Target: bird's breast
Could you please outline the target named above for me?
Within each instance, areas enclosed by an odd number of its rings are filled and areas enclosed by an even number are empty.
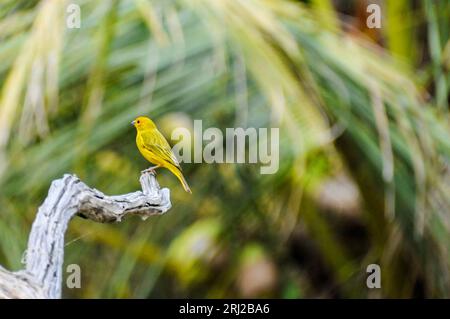
[[[136,143],[139,150],[145,159],[154,164],[158,165],[162,164],[159,162],[161,162],[157,156],[147,148],[145,147],[145,143],[143,139],[140,135],[139,132],[136,137]]]

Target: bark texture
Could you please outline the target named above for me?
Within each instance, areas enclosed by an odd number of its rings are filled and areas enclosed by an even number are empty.
[[[106,223],[120,222],[123,218],[129,215],[136,215],[145,220],[149,216],[162,214],[168,211],[171,206],[169,188],[160,189],[154,175],[150,173],[143,173],[139,179],[143,190],[116,196],[108,196],[97,190],[89,187],[74,175],[66,175],[62,178],[52,182],[47,197],[39,209],[31,230],[25,255],[25,269],[17,272],[12,272],[0,267],[0,298],[61,298],[62,278],[62,271],[64,256],[64,235],[70,221],[76,214],[95,222]]]

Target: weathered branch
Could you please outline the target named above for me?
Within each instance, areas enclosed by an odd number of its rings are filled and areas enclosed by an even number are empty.
[[[107,196],[95,189],[90,188],[74,175],[66,175],[61,179],[53,181],[46,199],[39,209],[35,220],[32,226],[25,258],[26,270],[17,272],[10,272],[0,267],[0,298],[61,298],[62,272],[64,249],[64,236],[70,219],[77,214],[91,220],[102,223],[119,222],[127,215],[137,215],[145,219],[152,215],[165,213],[171,206],[169,189],[160,189],[154,175],[146,173],[141,176],[140,180],[142,191],[116,196]]]

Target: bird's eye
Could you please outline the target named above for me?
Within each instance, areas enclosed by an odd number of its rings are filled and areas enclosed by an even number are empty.
[[[138,119],[137,124],[140,124],[140,120],[139,121]]]

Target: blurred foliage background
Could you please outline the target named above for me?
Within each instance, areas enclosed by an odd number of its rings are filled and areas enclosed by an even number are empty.
[[[450,48],[450,1],[402,0],[354,1],[186,0],[31,1],[2,0],[0,8],[0,264],[10,269],[19,269],[31,224],[52,180],[73,172],[89,185],[111,195],[137,190],[140,171],[149,166],[135,148],[135,132],[129,122],[138,115],[152,116],[168,139],[176,126],[192,129],[193,119],[202,119],[204,127],[280,127],[280,170],[274,175],[261,175],[255,164],[182,164],[194,195],[185,194],[175,177],[162,169],[157,176],[161,185],[171,189],[173,208],[165,215],[144,221],[134,218],[112,225],[95,224],[76,217],[71,223],[66,237],[65,264],[80,264],[82,271],[82,289],[64,289],[65,298],[247,297],[304,298],[450,297],[450,122],[449,118]],[[382,266],[382,289],[366,289],[366,267],[373,262]],[[382,6],[382,29],[367,29],[367,7],[372,2]],[[72,3],[81,6],[81,29],[67,29],[68,5]]]

